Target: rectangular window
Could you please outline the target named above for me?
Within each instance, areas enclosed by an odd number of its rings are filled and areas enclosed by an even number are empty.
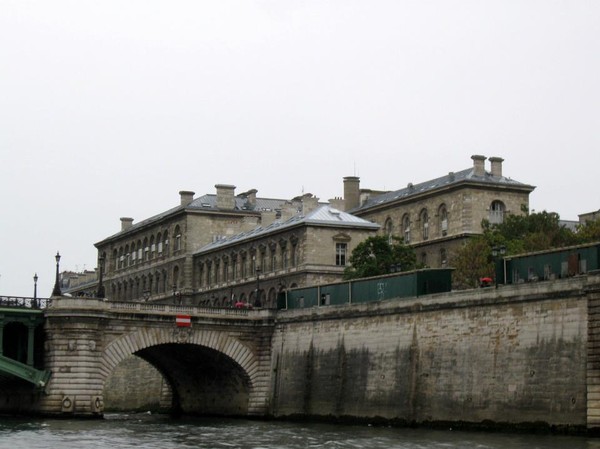
[[[336,253],[335,258],[336,266],[345,266],[346,264],[347,248],[347,244],[345,243],[336,243]]]

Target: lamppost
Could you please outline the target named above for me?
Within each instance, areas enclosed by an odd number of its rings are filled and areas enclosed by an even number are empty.
[[[60,282],[59,277],[59,264],[61,257],[58,251],[55,257],[56,263],[56,271],[55,284],[53,289],[52,296],[61,296]]]
[[[38,277],[37,273],[35,273],[33,278],[34,282],[34,294],[33,299],[32,308],[37,308],[37,285]]]
[[[499,260],[502,259],[506,252],[506,246],[502,245],[492,247],[492,256],[494,260],[495,276],[494,275],[495,288],[498,288],[498,277],[504,278],[504,272],[503,267],[500,267]]]
[[[103,274],[105,258],[103,254],[101,254],[98,259],[99,263],[99,277],[98,286],[97,297],[100,298],[104,298],[105,296],[105,289],[103,283]]]
[[[256,291],[255,306],[259,307],[261,306],[260,299],[260,276],[261,268],[257,266],[255,269],[256,271]]]

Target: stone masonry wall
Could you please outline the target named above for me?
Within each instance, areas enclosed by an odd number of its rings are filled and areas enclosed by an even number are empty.
[[[303,415],[337,417],[381,418],[406,422],[469,422],[524,423],[543,422],[549,425],[585,427],[587,410],[586,372],[587,352],[587,300],[576,280],[559,283],[543,283],[431,296],[401,301],[388,301],[348,307],[327,307],[281,313],[273,339],[273,370],[272,411],[275,416]]]

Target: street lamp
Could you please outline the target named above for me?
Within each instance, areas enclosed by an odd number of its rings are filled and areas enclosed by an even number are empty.
[[[104,298],[105,296],[105,289],[103,283],[103,274],[105,258],[103,254],[101,254],[98,259],[99,263],[99,278],[97,296],[99,298]]]
[[[33,308],[37,308],[37,285],[38,277],[37,273],[35,273],[33,278],[34,282],[34,294],[32,306]]]
[[[60,287],[59,272],[59,264],[61,257],[58,251],[55,257],[56,263],[56,271],[55,284],[53,289],[52,296],[60,296],[62,295]]]

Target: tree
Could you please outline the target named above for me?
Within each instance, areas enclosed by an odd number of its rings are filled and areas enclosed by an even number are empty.
[[[577,244],[580,238],[568,228],[560,224],[560,218],[557,213],[544,211],[537,213],[529,213],[527,208],[523,205],[521,215],[508,215],[502,223],[492,225],[486,220],[482,221],[483,234],[472,239],[459,250],[452,261],[452,265],[455,269],[454,276],[454,284],[456,288],[471,288],[477,286],[481,277],[494,277],[495,272],[492,248],[503,247],[506,255],[545,250]],[[594,235],[593,228],[589,227],[589,235]]]
[[[391,245],[387,236],[372,236],[362,242],[353,250],[349,260],[351,266],[347,267],[344,273],[344,279],[353,279],[380,275],[390,273],[393,265],[399,271],[406,271],[414,269],[416,265],[416,257],[412,248],[405,245],[395,237]]]
[[[595,220],[591,220],[577,226],[577,231],[576,235],[579,243],[589,243],[593,242],[600,241],[600,219]]]
[[[453,260],[452,265],[455,270],[453,273],[453,281],[454,287],[459,289],[472,288],[479,286],[481,277],[490,277],[494,271],[494,267],[492,255],[492,247],[488,238],[484,235],[471,238],[458,252],[456,256]]]

